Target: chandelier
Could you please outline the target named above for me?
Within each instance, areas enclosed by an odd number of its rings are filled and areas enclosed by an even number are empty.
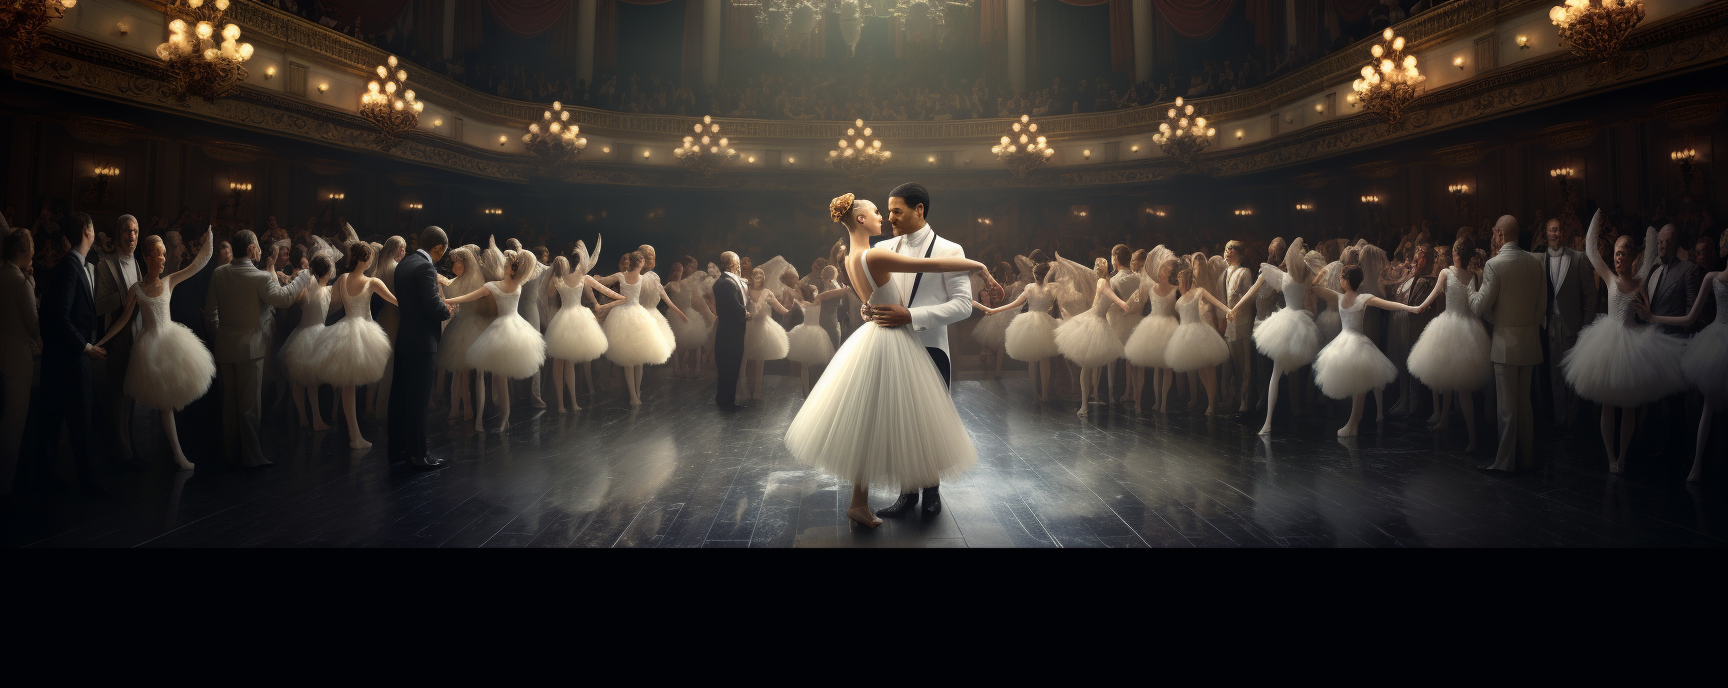
[[[864,120],[858,119],[846,131],[847,138],[838,139],[838,148],[829,152],[828,165],[852,178],[865,178],[884,165],[891,157],[891,152],[882,148],[880,140],[872,140],[867,144],[864,138],[872,135],[873,130],[865,125]]]
[[[1628,34],[1646,16],[1642,0],[1596,0],[1597,4],[1592,4],[1591,0],[1566,0],[1564,5],[1551,8],[1549,18],[1558,29],[1560,39],[1571,44],[1574,51],[1583,56],[1604,62],[1619,52],[1621,45]]]
[[[570,112],[562,109],[561,102],[555,101],[551,110],[543,111],[542,122],[531,123],[528,128],[529,133],[521,138],[529,150],[551,163],[557,163],[580,156],[587,144],[587,138],[579,136],[580,130],[578,125],[569,123]]]
[[[1011,125],[1011,135],[1001,137],[999,144],[992,147],[991,151],[1017,177],[1023,178],[1032,171],[1044,165],[1056,150],[1047,146],[1045,136],[1039,135],[1033,138],[1038,130],[1038,125],[1030,120],[1029,116],[1023,115]]]
[[[1405,53],[1406,40],[1388,28],[1381,34],[1385,42],[1371,47],[1371,54],[1378,62],[1364,66],[1361,71],[1362,77],[1353,82],[1353,87],[1364,107],[1379,116],[1389,125],[1395,125],[1401,120],[1404,108],[1419,95],[1421,85],[1427,78],[1419,73],[1416,56]]]
[[[729,139],[719,136],[719,125],[712,122],[711,116],[705,115],[702,124],[693,125],[695,135],[683,136],[683,145],[673,151],[675,156],[686,169],[700,173],[705,177],[710,176],[722,166],[737,157],[736,151],[729,147]]]
[[[12,0],[0,3],[0,40],[6,41],[9,46],[12,60],[20,65],[33,69],[41,64],[42,56],[41,45],[45,35],[43,30],[50,22],[64,17],[66,11],[76,6],[78,0]]]
[[[414,91],[404,87],[408,76],[405,70],[398,68],[399,60],[393,55],[387,58],[387,66],[381,65],[374,71],[383,82],[381,88],[379,80],[369,81],[366,93],[361,96],[360,112],[379,129],[381,143],[387,148],[394,146],[401,135],[415,128],[424,106],[423,102],[417,101]],[[390,69],[396,69],[393,75]]]
[[[1159,133],[1153,135],[1153,139],[1162,149],[1166,155],[1175,159],[1185,166],[1191,168],[1197,167],[1199,154],[1209,146],[1216,129],[1207,127],[1206,117],[1193,117],[1195,109],[1192,104],[1185,104],[1179,96],[1167,113],[1167,121],[1159,124]]]
[[[240,43],[241,29],[231,22],[222,27],[220,44],[215,41],[216,29],[229,5],[229,0],[217,0],[207,3],[202,0],[177,0],[164,9],[167,14],[175,17],[169,24],[170,35],[168,41],[158,46],[155,53],[167,63],[176,101],[183,104],[194,94],[209,102],[228,95],[248,74],[242,64],[253,55],[253,46],[249,43]]]

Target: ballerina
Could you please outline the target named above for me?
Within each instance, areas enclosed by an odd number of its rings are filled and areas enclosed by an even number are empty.
[[[310,408],[310,425],[315,432],[329,431],[330,427],[324,420],[320,409],[319,390],[322,381],[318,379],[320,347],[330,306],[330,289],[328,285],[334,271],[332,259],[326,255],[316,255],[311,259],[309,271],[314,283],[298,295],[301,316],[299,323],[279,352],[278,358],[287,367],[286,376],[292,388],[292,398],[302,429],[308,426],[308,405]]]
[[[1121,297],[1128,302],[1127,312],[1107,311],[1107,320],[1125,347],[1132,334],[1145,317],[1145,292],[1140,287],[1145,278],[1142,273],[1148,251],[1142,248],[1131,253],[1126,266],[1117,263],[1116,272],[1111,278],[1111,288]],[[1145,369],[1124,356],[1125,376],[1125,389],[1118,401],[1125,403],[1139,398],[1144,383]]]
[[[1635,408],[1687,389],[1689,384],[1681,363],[1687,342],[1661,333],[1648,323],[1637,323],[1633,302],[1644,297],[1645,282],[1656,263],[1656,228],[1647,229],[1642,257],[1637,256],[1632,235],[1619,236],[1614,245],[1612,269],[1602,259],[1597,242],[1601,217],[1600,209],[1592,218],[1585,242],[1587,258],[1608,288],[1608,312],[1581,330],[1574,346],[1563,358],[1560,365],[1566,380],[1581,397],[1602,404],[1601,434],[1608,453],[1610,473],[1622,473],[1636,422]],[[1614,445],[1614,414],[1617,409],[1622,413],[1618,453]]]
[[[980,362],[986,368],[990,368],[994,359],[994,377],[999,378],[1007,325],[1016,314],[1012,312],[1005,312],[993,317],[986,313],[973,328],[972,333],[973,338],[980,348]],[[995,293],[986,289],[984,284],[977,284],[973,294],[973,307],[984,311],[984,307],[1000,305],[1004,301],[1010,301],[1018,295],[1013,291],[1021,285],[1017,283],[1009,287],[1010,294],[1005,294],[1000,302]],[[1008,266],[1005,262],[997,265],[994,275],[999,283],[1004,282],[1008,279]]]
[[[699,288],[700,273],[686,273],[684,263],[672,263],[670,278],[664,286],[668,299],[673,307],[687,316],[671,323],[675,343],[673,377],[697,377],[702,350],[714,321],[712,312],[703,312],[708,307],[704,300],[691,298]]]
[[[811,389],[810,371],[813,366],[826,366],[834,355],[835,350],[830,332],[821,324],[821,313],[828,303],[837,303],[844,292],[837,288],[818,293],[816,284],[806,284],[795,303],[802,310],[803,322],[795,327],[788,335],[788,351],[786,358],[800,365],[800,377],[806,397]]]
[[[1343,327],[1338,337],[1319,352],[1313,364],[1316,384],[1327,397],[1335,399],[1352,398],[1352,411],[1348,422],[1336,432],[1339,437],[1354,437],[1358,435],[1366,394],[1370,389],[1376,394],[1377,422],[1384,419],[1381,403],[1382,389],[1397,377],[1398,369],[1362,332],[1365,308],[1370,307],[1417,314],[1426,306],[1413,306],[1358,292],[1366,277],[1360,265],[1343,269],[1341,277],[1345,289],[1342,293],[1320,286],[1313,287],[1313,293],[1339,310]]]
[[[654,272],[656,252],[652,246],[643,243],[635,253],[640,255],[642,262],[636,269],[640,281],[636,300],[650,320],[654,331],[663,339],[668,355],[651,364],[656,365],[664,363],[677,348],[676,336],[667,317],[657,309],[666,294],[658,274]],[[630,387],[638,391],[631,396],[639,402],[639,390],[643,375],[643,364],[638,364],[624,373]],[[621,284],[629,268],[622,262],[620,272],[599,280],[602,284],[613,285]],[[683,321],[689,320],[688,316],[675,304],[669,302],[669,308]],[[613,310],[618,302],[612,302],[606,310]],[[635,261],[629,254],[623,257],[627,261]],[[618,287],[619,293],[624,291],[622,287]]]
[[[1697,431],[1694,462],[1687,478],[1689,482],[1701,482],[1701,468],[1715,412],[1728,408],[1728,270],[1708,273],[1702,280],[1709,289],[1703,290],[1686,316],[1652,316],[1646,300],[1639,300],[1635,303],[1640,318],[1652,323],[1681,327],[1690,327],[1703,314],[1706,297],[1714,299],[1716,307],[1715,320],[1690,340],[1681,360],[1681,368],[1693,386],[1703,394],[1704,402],[1699,427]],[[1728,231],[1719,242],[1722,254],[1728,254]]]
[[[340,392],[338,403],[347,419],[350,449],[367,450],[373,445],[362,436],[359,426],[355,387],[377,383],[381,379],[390,355],[391,345],[383,329],[371,317],[371,295],[376,294],[392,305],[397,301],[382,281],[365,275],[374,258],[373,248],[365,242],[353,242],[349,249],[349,271],[337,279],[332,287],[333,296],[341,296],[340,306],[344,311],[343,318],[323,332],[318,341],[317,378],[330,384]]]
[[[1457,398],[1464,414],[1469,439],[1465,452],[1475,451],[1477,438],[1474,411],[1473,392],[1487,385],[1492,379],[1489,335],[1482,321],[1471,309],[1469,275],[1461,265],[1445,265],[1439,273],[1437,283],[1420,307],[1425,310],[1443,294],[1446,302],[1445,310],[1422,330],[1410,352],[1406,368],[1433,392],[1435,410],[1429,424],[1432,429],[1446,429],[1453,398]],[[1452,248],[1451,255],[1468,255],[1474,252],[1474,242],[1468,237],[1460,237]],[[1441,266],[1447,259],[1442,257],[1436,265]]]
[[[590,257],[583,242],[578,241],[575,251],[577,260],[574,266],[562,255],[554,261],[554,277],[549,281],[559,298],[560,306],[546,329],[547,355],[554,359],[554,385],[559,414],[565,413],[564,398],[568,392],[573,412],[582,410],[577,400],[575,364],[581,363],[586,371],[592,361],[605,354],[609,347],[606,335],[592,311],[582,301],[583,288],[596,290],[616,300],[622,300],[622,295],[606,288],[588,274],[600,254],[601,242],[597,239],[595,253]],[[590,373],[588,387],[592,395],[593,389]]]
[[[1018,296],[1008,303],[998,307],[986,307],[975,303],[974,307],[985,312],[987,318],[1004,312],[1013,313],[1025,305],[1026,311],[1014,317],[1005,330],[1003,352],[1009,357],[1028,364],[1028,378],[1032,381],[1034,393],[1040,402],[1051,401],[1051,359],[1060,353],[1055,343],[1054,332],[1058,325],[1056,319],[1049,314],[1055,301],[1047,281],[1052,268],[1049,263],[1041,263],[1032,268],[1031,281],[1022,287]]]
[[[93,346],[100,348],[130,324],[133,312],[142,303],[143,319],[142,328],[132,348],[129,366],[124,382],[124,392],[138,403],[158,411],[173,459],[180,470],[190,470],[196,466],[184,456],[177,434],[174,412],[206,394],[215,374],[215,360],[209,349],[189,328],[170,319],[169,306],[174,286],[200,271],[211,257],[214,244],[212,230],[207,229],[199,252],[191,265],[164,278],[162,271],[166,262],[166,247],[159,235],[146,236],[143,246],[143,276],[128,292],[125,308],[106,335]]]
[[[485,408],[485,388],[478,379],[470,383],[473,369],[467,362],[467,350],[492,319],[480,307],[456,310],[443,330],[437,356],[439,367],[451,373],[451,399],[448,420],[471,420]],[[481,287],[487,281],[479,261],[478,246],[466,245],[450,251],[448,255],[454,279],[444,286],[444,295],[449,296],[467,294]]]
[[[452,307],[491,296],[499,314],[476,338],[466,353],[468,364],[476,371],[490,373],[493,381],[494,397],[500,409],[500,422],[494,432],[502,432],[509,427],[511,402],[507,380],[528,378],[538,372],[546,357],[545,338],[517,311],[525,284],[538,277],[545,267],[539,265],[534,255],[527,250],[512,250],[504,253],[508,266],[501,280],[487,282],[483,287],[463,295],[446,299],[446,304]],[[484,432],[483,417],[477,413],[475,431]]]
[[[1259,278],[1228,312],[1231,318],[1263,289],[1283,291],[1285,305],[1256,326],[1252,335],[1257,349],[1273,361],[1273,369],[1268,387],[1266,420],[1258,434],[1271,435],[1271,422],[1276,406],[1280,377],[1312,363],[1319,350],[1319,335],[1315,321],[1305,306],[1309,293],[1308,279],[1323,266],[1310,266],[1302,239],[1297,237],[1284,252],[1284,269],[1268,264],[1262,264]],[[1294,400],[1296,390],[1294,381],[1291,395]]]
[[[753,269],[746,298],[748,306],[744,350],[744,358],[746,362],[746,378],[750,391],[749,399],[754,400],[760,399],[763,368],[766,361],[784,359],[789,352],[789,342],[786,330],[780,324],[769,317],[770,312],[784,315],[790,311],[775,296],[769,285],[764,268],[758,267]]]
[[[1137,325],[1124,346],[1124,357],[1142,370],[1153,369],[1156,402],[1154,410],[1159,413],[1168,413],[1167,400],[1175,375],[1166,362],[1166,354],[1171,336],[1179,326],[1176,301],[1181,295],[1173,275],[1176,265],[1176,258],[1170,250],[1161,245],[1153,249],[1148,258],[1142,265],[1143,277],[1134,299],[1150,304],[1150,313]],[[1142,412],[1142,393],[1138,390],[1134,398],[1136,413]]]
[[[844,342],[788,427],[783,441],[796,460],[853,483],[847,518],[872,529],[883,522],[868,507],[869,485],[893,485],[903,494],[951,479],[976,463],[976,451],[958,415],[948,389],[929,354],[910,327],[880,327],[867,323]],[[855,201],[850,193],[831,202],[831,218],[844,224],[853,250],[844,263],[862,301],[874,305],[900,304],[902,295],[889,277],[894,272],[957,272],[984,269],[980,262],[959,258],[914,258],[870,247],[869,238],[879,232],[882,217],[870,201]],[[986,271],[983,279],[995,281]]]
[[[662,364],[671,356],[672,342],[660,333],[654,319],[641,304],[639,293],[651,283],[640,271],[647,258],[639,250],[625,254],[623,265],[627,268],[619,276],[617,294],[622,297],[605,305],[608,313],[602,326],[609,344],[604,357],[621,367],[632,407],[640,406],[640,376],[643,364]]]
[[[1095,392],[1102,368],[1123,355],[1123,345],[1105,320],[1104,311],[1113,303],[1125,312],[1128,308],[1127,302],[1118,297],[1109,285],[1108,262],[1100,257],[1095,262],[1092,276],[1096,278],[1091,290],[1092,304],[1090,309],[1076,314],[1057,327],[1054,333],[1057,346],[1060,352],[1081,369],[1079,380],[1081,397],[1077,415],[1087,416],[1090,394]],[[1062,261],[1061,253],[1055,252],[1056,260]],[[1077,280],[1084,280],[1080,275],[1070,275]]]
[[[1221,311],[1227,311],[1228,307],[1207,289],[1196,284],[1212,282],[1207,271],[1210,267],[1201,254],[1196,253],[1189,268],[1178,273],[1178,290],[1183,294],[1176,302],[1180,325],[1170,334],[1163,356],[1165,366],[1174,373],[1185,373],[1199,371],[1200,380],[1207,394],[1207,415],[1216,415],[1216,366],[1230,359],[1228,345],[1214,327],[1203,320],[1199,308],[1203,300]]]

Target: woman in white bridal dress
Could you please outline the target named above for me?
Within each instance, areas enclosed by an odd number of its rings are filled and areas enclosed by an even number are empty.
[[[882,522],[867,506],[870,485],[889,485],[904,493],[949,480],[976,463],[976,451],[955,408],[947,386],[929,354],[909,326],[885,328],[866,323],[842,344],[786,431],[785,444],[797,461],[854,483],[846,517],[865,526],[876,527]],[[881,218],[874,204],[845,195],[830,203],[831,217],[846,227],[851,248],[844,265],[862,300],[872,305],[901,304],[904,297],[889,277],[894,272],[954,272],[978,270],[996,288],[995,281],[980,262],[958,258],[913,258],[870,247],[869,238],[879,233]]]
[[[837,302],[844,293],[838,288],[818,293],[818,282],[803,286],[796,302],[802,312],[803,321],[788,334],[788,346],[787,359],[799,364],[801,381],[806,396],[811,389],[810,376],[812,367],[827,365],[836,351],[830,331],[822,324],[822,315],[828,304]]]
[[[343,318],[327,328],[319,338],[316,377],[339,391],[338,404],[347,418],[350,448],[364,450],[372,446],[360,433],[355,387],[377,383],[381,379],[390,356],[391,345],[382,327],[371,317],[371,296],[375,293],[392,305],[397,301],[382,281],[364,274],[375,257],[373,249],[364,242],[353,242],[349,249],[349,272],[338,278],[332,286],[332,300],[344,310]]]
[[[754,400],[760,399],[763,370],[766,361],[784,359],[789,352],[789,339],[787,332],[770,314],[786,315],[789,311],[773,293],[779,289],[769,282],[763,267],[757,267],[752,270],[746,295],[747,317],[744,340],[744,358],[746,365],[742,379],[746,382],[749,390],[748,398]]]
[[[170,318],[169,306],[174,286],[200,271],[211,257],[214,240],[208,229],[199,252],[191,265],[165,277],[161,273],[166,261],[165,246],[159,235],[147,236],[143,243],[143,275],[128,293],[125,309],[109,331],[95,346],[100,347],[130,324],[133,311],[142,304],[143,322],[141,331],[133,346],[128,370],[123,390],[138,403],[158,411],[174,461],[181,470],[193,469],[194,464],[186,459],[177,436],[174,412],[204,395],[215,376],[215,363],[212,353],[191,330]]]
[[[505,253],[506,266],[502,280],[488,282],[481,288],[467,294],[445,300],[448,306],[455,306],[491,296],[499,314],[474,341],[467,351],[467,362],[477,371],[490,373],[493,379],[494,397],[500,409],[500,422],[495,431],[502,432],[509,427],[511,400],[507,384],[509,379],[525,379],[538,373],[546,358],[546,343],[540,332],[520,315],[518,308],[523,295],[524,284],[539,276],[545,267],[540,265],[531,251],[513,250]],[[484,430],[482,414],[476,414],[476,432]]]

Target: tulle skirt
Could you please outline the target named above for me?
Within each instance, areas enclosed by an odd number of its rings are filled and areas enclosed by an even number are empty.
[[[1134,310],[1128,313],[1124,313],[1118,309],[1112,309],[1106,312],[1106,319],[1119,341],[1126,343],[1145,316],[1142,310]]]
[[[1398,371],[1395,365],[1364,334],[1346,329],[1319,353],[1313,363],[1315,383],[1326,396],[1335,399],[1346,399],[1373,389],[1380,388],[1396,379]]]
[[[1200,322],[1192,322],[1179,325],[1170,336],[1164,354],[1164,366],[1176,372],[1186,372],[1224,363],[1229,359],[1228,345],[1219,333],[1210,326]]]
[[[1328,308],[1316,316],[1316,323],[1319,337],[1318,342],[1319,346],[1324,347],[1337,337],[1342,330],[1341,316],[1335,308]]]
[[[1685,340],[1665,335],[1648,325],[1632,326],[1610,316],[1601,316],[1581,331],[1575,344],[1562,360],[1561,365],[1566,380],[1581,397],[1602,404],[1623,408],[1632,408],[1687,390],[1691,386],[1680,364],[1687,347]]]
[[[744,356],[745,360],[777,360],[785,358],[789,352],[789,342],[787,332],[778,322],[768,318],[753,318],[746,323],[745,333]]]
[[[1723,405],[1728,405],[1728,324],[1718,320],[1705,328],[1689,341],[1681,362],[1681,366],[1686,378],[1721,410]]]
[[[1004,352],[1011,358],[1025,362],[1037,362],[1060,354],[1055,342],[1054,333],[1058,326],[1057,321],[1046,312],[1027,312],[1013,319],[1004,331]]]
[[[155,410],[178,410],[207,393],[216,371],[213,355],[200,339],[186,326],[170,321],[159,321],[156,326],[143,332],[133,346],[124,385],[125,393],[138,403]]]
[[[836,352],[829,332],[813,322],[806,322],[795,327],[788,336],[789,348],[786,356],[789,360],[806,365],[822,365],[828,363]]]
[[[658,329],[657,325],[646,309],[638,304],[621,304],[609,310],[602,327],[609,345],[604,356],[618,366],[655,365],[663,363],[670,357],[671,343]]]
[[[868,485],[886,485],[909,491],[953,479],[976,463],[977,454],[942,378],[925,347],[908,328],[881,328],[866,323],[844,341],[785,432],[785,445],[796,460],[841,479]]]
[[[466,309],[457,311],[443,331],[440,340],[437,361],[440,368],[452,371],[465,371],[473,369],[467,362],[467,352],[475,340],[489,323],[474,311],[474,305],[469,305]]]
[[[370,318],[344,317],[335,324],[326,328],[319,340],[316,379],[337,387],[369,385],[381,379],[390,357],[391,347],[383,328]]]
[[[675,334],[666,315],[657,310],[644,307],[644,311],[654,320],[655,331],[665,340],[667,351],[674,351],[677,347]]]
[[[1409,354],[1407,365],[1411,374],[1435,392],[1469,392],[1483,387],[1491,381],[1490,338],[1480,318],[1454,310],[1448,310],[1435,319],[1423,330]]]
[[[692,349],[699,348],[708,339],[708,332],[711,324],[705,315],[691,308],[682,309],[688,319],[668,318],[675,341],[675,350]]]
[[[537,374],[546,357],[546,345],[542,336],[525,318],[513,313],[499,316],[477,337],[467,354],[468,363],[474,369],[508,377],[514,379],[524,379]]]
[[[1123,353],[1123,346],[1101,314],[1093,311],[1087,311],[1071,318],[1057,326],[1054,334],[1057,347],[1061,354],[1083,369],[1102,367],[1121,357]]]
[[[984,348],[997,351],[1003,351],[1006,345],[1006,333],[1012,322],[1019,313],[1018,311],[1004,311],[991,315],[986,315],[978,322],[973,331],[973,337]]]
[[[1168,368],[1166,361],[1166,352],[1171,338],[1180,325],[1177,318],[1169,315],[1155,314],[1143,319],[1131,334],[1124,347],[1124,355],[1130,363],[1137,366],[1153,368]]]
[[[582,305],[566,305],[558,310],[551,320],[546,333],[547,355],[556,359],[580,363],[592,362],[608,350],[608,339],[590,308]]]
[[[1254,327],[1252,337],[1258,350],[1270,358],[1285,372],[1313,363],[1319,350],[1319,332],[1314,320],[1306,311],[1286,307],[1277,311]]]
[[[296,328],[279,351],[278,362],[285,370],[289,383],[295,386],[315,386],[320,384],[318,361],[320,357],[320,346],[326,327],[322,322]]]

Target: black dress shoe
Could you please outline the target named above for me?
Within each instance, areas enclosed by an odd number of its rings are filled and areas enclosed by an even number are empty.
[[[1483,463],[1476,466],[1477,470],[1501,474],[1511,474],[1514,472],[1501,469],[1495,468],[1492,462],[1487,463]]]
[[[898,517],[906,515],[914,509],[918,501],[919,493],[915,491],[901,494],[897,500],[892,505],[876,511],[877,515],[883,517]]]
[[[734,412],[740,410],[740,406],[733,403],[722,403],[718,404],[718,408],[723,411]]]
[[[942,506],[939,491],[939,485],[922,489],[923,512],[927,515],[935,515],[941,512]]]
[[[447,462],[441,459],[426,457],[408,457],[407,462],[409,467],[418,471],[429,471],[441,469],[448,466]]]

